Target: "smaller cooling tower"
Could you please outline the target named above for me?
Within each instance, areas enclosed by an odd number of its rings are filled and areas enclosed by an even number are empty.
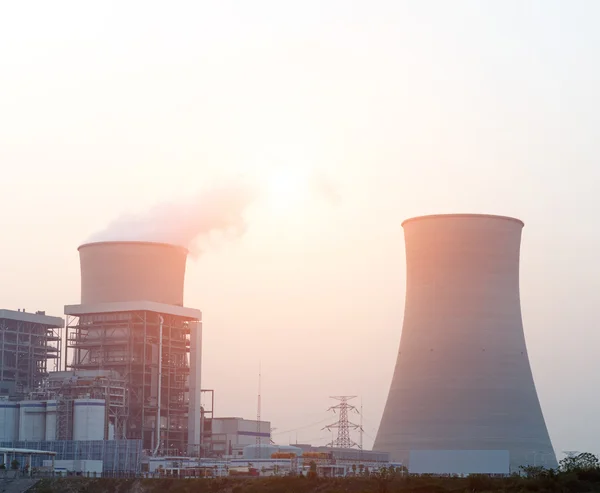
[[[162,243],[119,241],[87,243],[79,247],[81,271],[81,304],[85,305],[90,304],[116,302],[149,301],[179,306],[183,306],[184,279],[188,250],[183,247]]]

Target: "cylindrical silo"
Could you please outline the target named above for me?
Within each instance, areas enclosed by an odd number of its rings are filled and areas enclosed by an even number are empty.
[[[18,402],[0,401],[0,441],[14,441],[18,440],[18,429],[19,407]]]
[[[21,401],[19,404],[19,441],[44,441],[46,438],[46,414],[46,401]]]
[[[56,440],[57,430],[57,400],[46,400],[45,429],[45,440],[50,441]]]
[[[75,399],[73,403],[73,440],[105,440],[105,431],[106,407],[105,400],[101,399]]]
[[[188,250],[182,247],[163,243],[117,241],[85,244],[79,247],[81,271],[81,305],[110,302],[139,301],[150,301],[174,305],[183,306],[184,277]]]
[[[410,451],[509,450],[511,470],[527,464],[556,466],[556,460],[537,395],[528,358],[521,316],[519,285],[519,264],[522,221],[509,217],[467,214],[420,216],[404,222],[407,273],[405,311],[399,352],[390,390],[373,449],[390,452],[392,459],[409,465]]]

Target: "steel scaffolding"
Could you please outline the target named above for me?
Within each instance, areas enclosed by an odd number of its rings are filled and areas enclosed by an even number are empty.
[[[73,354],[72,363],[67,367],[73,370],[111,370],[120,376],[127,391],[122,397],[124,404],[119,416],[113,411],[109,418],[115,427],[115,438],[141,439],[145,450],[156,449],[156,426],[159,407],[158,398],[160,394],[160,435],[159,448],[160,452],[175,451],[180,454],[186,453],[187,441],[188,414],[190,330],[187,324],[194,319],[178,315],[140,310],[108,313],[96,313],[67,315],[67,346]],[[159,329],[162,320],[162,358],[159,366]],[[159,375],[161,388],[159,392]],[[118,406],[111,406],[116,410]]]
[[[124,439],[124,426],[127,414],[127,383],[118,372],[110,370],[80,370],[76,372],[53,372],[43,383],[40,389],[29,394],[29,400],[57,400],[57,425],[56,434],[57,440],[72,440],[73,420],[73,400],[83,398],[104,399],[106,403],[107,415],[104,433],[105,439]],[[114,436],[109,433],[109,423],[113,424]]]
[[[60,332],[63,328],[63,320],[59,318],[46,316],[44,312],[31,313],[8,310],[0,310],[0,382],[2,383],[0,393],[9,394],[23,395],[36,389],[41,385],[49,370],[57,370],[61,355]]]

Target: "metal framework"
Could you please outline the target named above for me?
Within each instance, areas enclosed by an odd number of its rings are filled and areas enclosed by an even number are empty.
[[[159,449],[161,453],[174,452],[181,454],[186,453],[188,420],[190,331],[188,324],[192,319],[183,316],[141,310],[121,312],[67,315],[67,346],[73,353],[72,363],[66,367],[75,370],[111,370],[119,375],[127,390],[124,396],[117,398],[125,401],[121,411],[114,405],[112,414],[109,418],[115,427],[115,438],[141,439],[145,450],[153,450],[157,447],[155,438],[160,395],[160,434]],[[162,320],[162,349],[160,352],[159,329]],[[162,352],[162,365],[158,360]]]
[[[338,430],[337,438],[333,440],[327,445],[333,448],[350,448],[357,447],[361,448],[362,447],[352,440],[350,436],[350,429],[357,429],[362,431],[362,427],[349,421],[348,416],[349,411],[358,412],[355,406],[353,406],[347,402],[357,396],[331,396],[332,399],[339,400],[340,403],[328,409],[334,412],[339,411],[339,418],[337,422],[326,426],[322,429],[327,429],[331,431],[336,427]]]
[[[110,370],[97,370],[85,371],[81,370],[77,372],[53,372],[44,382],[40,390],[30,393],[29,398],[33,400],[57,400],[57,419],[56,440],[71,440],[73,428],[73,400],[82,398],[104,399],[106,403],[107,415],[104,433],[105,439],[124,439],[124,428],[127,412],[127,386],[125,381],[117,372]],[[109,432],[109,422],[114,428],[114,438]]]
[[[17,395],[23,395],[39,387],[47,376],[49,370],[54,371],[58,369],[61,353],[60,332],[63,328],[62,319],[54,317],[46,317],[42,311],[34,314],[4,310],[0,310],[0,381],[2,385],[1,392],[5,394],[13,393]]]
[[[201,393],[206,394],[210,394],[210,408],[208,408],[208,403],[203,400],[202,408],[201,441],[200,457],[215,457],[215,439],[220,436],[212,433],[212,424],[214,416],[214,389],[202,389]]]

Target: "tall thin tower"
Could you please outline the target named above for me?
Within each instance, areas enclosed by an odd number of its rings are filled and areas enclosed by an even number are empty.
[[[260,424],[261,418],[261,365],[259,362],[258,388],[257,405],[257,421],[256,440],[257,450],[260,455],[261,449],[260,447],[262,442],[261,437],[261,428]]]
[[[362,427],[349,421],[348,413],[352,411],[357,412],[356,407],[347,402],[357,396],[333,396],[330,398],[340,400],[340,403],[328,409],[334,412],[339,411],[339,418],[337,422],[326,426],[323,429],[331,430],[336,429],[338,430],[337,438],[327,445],[336,448],[347,448],[360,447],[350,438],[350,429],[358,429],[362,431]]]
[[[556,467],[556,460],[536,391],[528,357],[521,316],[519,285],[520,242],[523,224],[520,220],[508,217],[470,214],[453,214],[418,217],[404,221],[407,269],[405,313],[399,352],[388,398],[373,449],[390,452],[392,459],[408,465],[411,450],[501,450],[508,451],[512,470],[522,465],[533,464]]]

